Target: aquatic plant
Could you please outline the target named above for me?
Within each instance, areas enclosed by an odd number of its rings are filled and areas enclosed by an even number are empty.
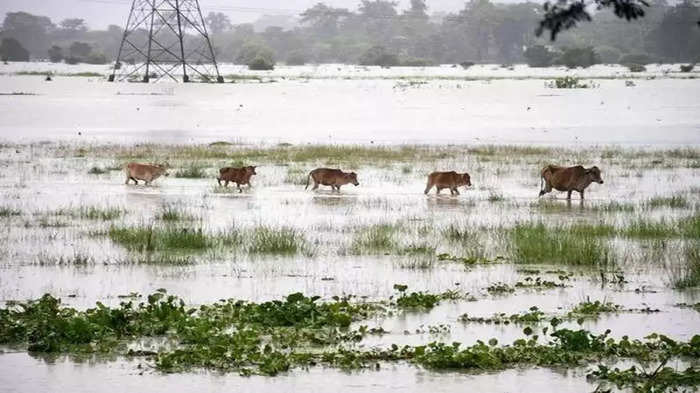
[[[305,239],[302,233],[295,229],[289,227],[275,228],[267,226],[258,226],[253,229],[250,238],[250,244],[247,251],[252,254],[269,254],[288,255],[308,251],[308,247]]]
[[[577,265],[605,265],[614,263],[614,255],[609,249],[606,243],[591,234],[591,228],[578,227],[576,231],[566,231],[559,228],[550,228],[541,223],[536,224],[528,223],[519,223],[511,231],[513,243],[513,259],[515,263],[557,263]]]

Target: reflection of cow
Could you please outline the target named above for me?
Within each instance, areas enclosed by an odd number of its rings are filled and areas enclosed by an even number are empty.
[[[601,177],[601,173],[598,167],[594,166],[590,168],[584,168],[583,166],[563,167],[550,165],[542,169],[541,176],[541,189],[539,195],[540,196],[550,192],[554,189],[561,191],[568,191],[567,199],[571,199],[572,191],[578,191],[582,199],[584,199],[584,190],[593,182],[601,184],[604,183]]]
[[[167,169],[165,166],[157,165],[134,163],[133,162],[126,165],[125,169],[126,179],[125,184],[129,184],[129,180],[133,180],[135,184],[138,184],[138,180],[145,181],[146,185],[150,185],[152,181],[163,175],[168,176]]]
[[[247,167],[236,168],[230,167],[220,168],[220,176],[216,178],[219,186],[223,180],[226,188],[230,182],[235,182],[240,192],[242,192],[241,186],[246,184],[251,188],[250,180],[252,176],[257,174],[255,170],[257,168],[254,166],[245,166]]]
[[[467,173],[458,173],[454,171],[448,172],[434,172],[429,175],[426,187],[424,193],[427,194],[434,185],[437,190],[438,195],[442,189],[449,188],[452,195],[459,195],[458,186],[465,186],[465,190],[467,187],[472,185],[470,181],[470,175]]]
[[[357,187],[359,184],[356,173],[352,172],[347,173],[338,169],[322,168],[318,168],[311,171],[308,176],[305,189],[307,189],[309,185],[309,180],[311,179],[315,182],[312,190],[316,190],[319,185],[331,186],[333,190],[340,192],[340,186],[351,183]]]

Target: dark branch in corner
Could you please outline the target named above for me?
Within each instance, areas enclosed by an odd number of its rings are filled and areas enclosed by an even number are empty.
[[[550,38],[553,42],[559,33],[574,27],[581,21],[592,21],[591,16],[586,9],[588,5],[594,3],[587,3],[583,0],[578,0],[571,2],[567,0],[559,0],[555,3],[545,2],[543,7],[545,12],[544,16],[535,32],[538,37],[546,30],[550,30]],[[644,0],[593,0],[598,10],[606,8],[612,8],[616,16],[627,20],[631,20],[643,17],[645,14],[644,7],[649,7],[649,3]]]

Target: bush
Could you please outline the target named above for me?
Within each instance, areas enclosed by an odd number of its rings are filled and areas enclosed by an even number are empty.
[[[601,63],[606,64],[617,64],[620,59],[621,55],[620,51],[618,49],[608,46],[601,46],[594,49]]]
[[[387,67],[399,65],[398,55],[388,52],[383,46],[375,46],[370,48],[361,55],[359,59],[359,65],[376,65],[384,67]]]
[[[644,65],[638,64],[629,64],[627,66],[630,72],[644,72],[646,71],[646,67]]]
[[[81,59],[73,56],[70,56],[64,59],[67,64],[73,65],[77,64],[81,62]]]
[[[646,54],[627,54],[623,56],[619,59],[620,64],[634,64],[643,65],[650,64],[654,62],[652,58]]]
[[[529,67],[547,67],[551,65],[553,60],[555,56],[555,53],[551,51],[546,47],[542,45],[535,45],[527,48],[523,54]]]
[[[467,69],[474,65],[476,63],[469,61],[466,61],[459,63],[460,65],[463,69]]]
[[[695,64],[689,64],[687,65],[681,65],[680,67],[680,71],[684,73],[686,73],[691,72],[694,68]]]
[[[248,42],[249,43],[244,44],[235,60],[241,64],[245,64],[252,70],[270,70],[274,68],[275,62],[275,55],[273,50],[266,46],[261,44]]]
[[[307,53],[303,51],[299,50],[295,50],[295,51],[290,52],[287,58],[286,63],[288,65],[293,65],[291,66],[299,65],[303,65],[309,62],[309,57]]]
[[[88,56],[88,57],[84,59],[84,62],[88,64],[106,64],[109,62],[108,61],[105,55],[100,53],[93,53]]]
[[[274,61],[269,60],[269,59],[262,56],[257,56],[259,57],[254,58],[251,62],[247,64],[250,70],[273,70],[275,65]]]
[[[49,60],[53,63],[58,63],[62,62],[64,58],[63,53],[63,51],[61,47],[54,45],[48,51]]]
[[[16,39],[12,38],[3,38],[0,44],[0,57],[4,61],[29,61],[29,53]]]
[[[557,78],[553,81],[547,84],[547,87],[561,89],[584,88],[589,88],[594,86],[581,82],[578,78],[570,76],[563,77]]]
[[[571,68],[581,67],[586,68],[599,63],[598,56],[592,47],[587,47],[583,48],[571,48],[565,49],[563,53],[557,58],[556,63]]]

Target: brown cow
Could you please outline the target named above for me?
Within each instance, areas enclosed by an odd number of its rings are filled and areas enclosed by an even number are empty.
[[[601,177],[601,173],[598,167],[594,166],[590,168],[584,168],[583,166],[563,167],[550,165],[542,169],[541,176],[541,189],[539,195],[540,196],[550,192],[554,189],[561,191],[567,191],[567,199],[571,199],[572,190],[580,193],[581,200],[583,200],[585,189],[593,182],[603,184],[604,182]]]
[[[314,183],[312,190],[316,190],[318,188],[319,184],[327,186],[331,186],[332,190],[340,192],[340,186],[351,183],[358,187],[359,184],[356,173],[352,172],[347,173],[338,169],[322,168],[318,168],[311,171],[308,176],[305,189],[307,189],[309,185],[309,179],[313,179]]]
[[[452,195],[460,195],[460,194],[457,188],[464,185],[466,190],[471,185],[470,176],[468,173],[458,173],[454,171],[450,171],[448,172],[434,172],[429,175],[426,187],[424,194],[428,194],[428,193],[434,185],[437,190],[438,195],[442,189],[449,188]]]
[[[162,165],[156,165],[136,163],[132,162],[127,164],[125,168],[126,179],[125,184],[129,184],[129,180],[133,180],[135,184],[138,184],[138,180],[145,181],[146,185],[150,185],[152,181],[163,175],[168,177],[167,167]]]
[[[229,182],[235,182],[240,192],[242,192],[241,185],[247,185],[251,188],[250,180],[252,176],[257,174],[255,170],[257,166],[245,166],[247,167],[236,168],[230,167],[220,168],[220,176],[216,178],[218,183],[221,187],[221,182],[224,181],[224,187],[228,186]]]

